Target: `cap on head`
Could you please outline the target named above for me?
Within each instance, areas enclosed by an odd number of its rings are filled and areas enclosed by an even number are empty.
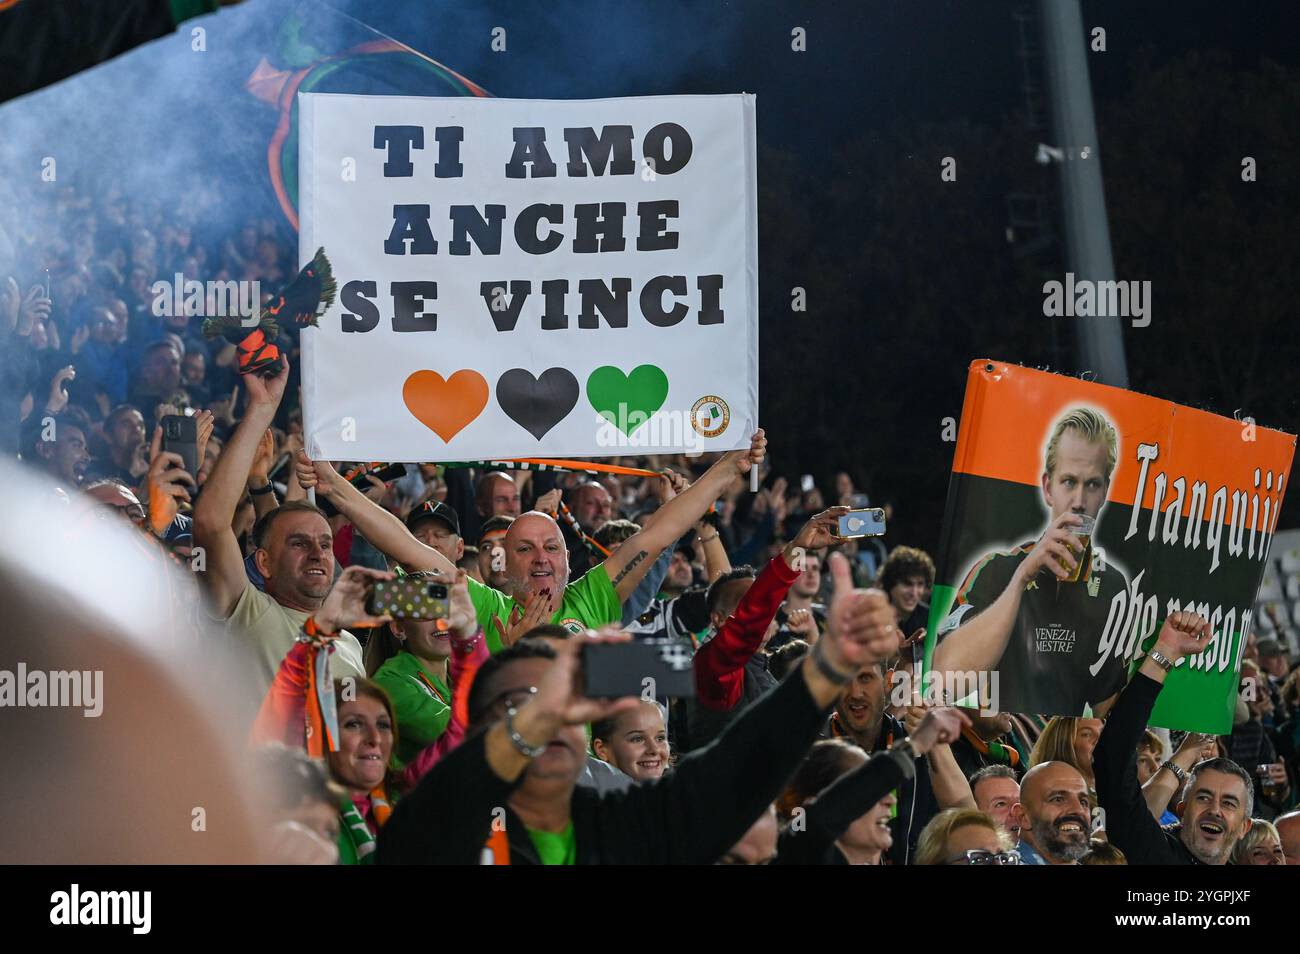
[[[407,529],[414,532],[418,524],[428,520],[436,520],[442,522],[451,529],[454,534],[460,537],[460,528],[458,515],[455,509],[442,501],[427,501],[411,512],[406,521]]]

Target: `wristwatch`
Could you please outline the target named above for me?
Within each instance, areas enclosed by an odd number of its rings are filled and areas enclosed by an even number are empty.
[[[517,731],[514,724],[514,718],[518,711],[512,704],[506,708],[506,727],[510,740],[517,750],[530,759],[537,758],[546,751],[547,742],[537,746],[530,746]]]
[[[1167,673],[1172,671],[1175,664],[1167,657],[1157,649],[1153,647],[1148,653],[1148,657]]]
[[[1164,762],[1162,767],[1168,769],[1177,779],[1180,785],[1186,784],[1187,778],[1187,773],[1179,766],[1171,760]]]

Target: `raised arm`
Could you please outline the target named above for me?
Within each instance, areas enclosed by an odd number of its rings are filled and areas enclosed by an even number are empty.
[[[1163,624],[1155,644],[1147,653],[1138,672],[1120,696],[1112,711],[1094,751],[1093,763],[1098,800],[1105,813],[1105,826],[1108,838],[1128,856],[1130,864],[1156,864],[1169,862],[1169,849],[1163,834],[1146,803],[1137,776],[1136,751],[1167,673],[1152,657],[1157,651],[1174,666],[1185,656],[1202,650],[1210,635],[1208,623],[1195,613],[1173,613]]]
[[[761,645],[763,635],[792,584],[803,568],[803,557],[808,550],[819,549],[832,543],[839,515],[849,508],[832,508],[811,518],[787,547],[764,568],[731,615],[720,625],[716,636],[702,647],[694,662],[696,687],[700,704],[713,710],[728,711],[739,702],[744,666]]]
[[[346,480],[327,461],[311,461],[301,449],[295,460],[297,478],[304,488],[314,488],[354,525],[357,531],[372,545],[390,559],[400,564],[408,571],[431,570],[446,574],[450,580],[455,577],[456,567],[440,553],[416,539],[399,518],[379,505]]]
[[[378,863],[468,863],[476,858],[507,798],[531,760],[512,741],[504,718],[485,731],[475,733],[448,755],[401,801],[380,833]],[[582,697],[578,679],[582,646],[595,642],[629,642],[630,635],[607,635],[563,641],[556,648],[557,658],[539,681],[531,698],[519,706],[513,721],[514,732],[529,745],[544,745],[562,727],[597,721],[639,707],[640,699],[596,700]]]
[[[1061,580],[1067,579],[1077,564],[1077,558],[1069,547],[1078,539],[1067,529],[1079,522],[1077,515],[1067,512],[1057,519],[1017,568],[1001,595],[969,622],[959,626],[942,640],[934,651],[933,668],[939,671],[987,671],[995,669],[1007,646],[1026,587],[1043,567],[1047,567]]]
[[[255,374],[242,376],[248,400],[244,417],[225,446],[206,482],[195,509],[193,531],[196,544],[204,548],[207,568],[198,578],[206,589],[218,616],[223,619],[230,615],[248,583],[242,554],[232,527],[235,511],[247,485],[248,477],[264,433],[270,427],[283,395],[289,372],[287,359],[278,374],[267,379]]]
[[[1214,757],[1216,746],[1214,736],[1188,732],[1177,751],[1142,787],[1143,797],[1152,815],[1158,822],[1165,812],[1170,802],[1176,794],[1181,783],[1179,778],[1170,767],[1171,763],[1186,773],[1200,760]]]
[[[260,437],[256,455],[248,473],[246,486],[253,503],[257,518],[260,519],[279,505],[269,477],[269,471],[273,462],[274,444],[274,434],[269,428]]]
[[[620,600],[627,601],[659,553],[671,545],[692,527],[737,476],[743,476],[763,459],[767,442],[761,428],[755,432],[748,450],[733,451],[724,455],[697,481],[661,507],[651,525],[628,539],[605,563],[606,570]]]
[[[669,863],[711,863],[739,838],[779,792],[804,757],[829,708],[858,670],[897,651],[897,634],[888,600],[882,592],[854,590],[846,559],[837,553],[830,562],[836,590],[828,618],[828,634],[801,660],[798,670],[740,713],[713,743],[684,757],[675,771],[654,786],[636,786],[627,793],[627,803],[639,801],[653,807],[666,835],[662,843],[689,845],[690,858],[653,856],[648,860]]]
[[[789,838],[789,845],[797,851],[796,857],[787,858],[784,849],[781,858],[787,863],[819,863],[822,856],[848,829],[851,825],[891,791],[915,774],[915,761],[905,748],[896,748],[873,755],[860,766],[832,783],[805,806],[806,826],[799,838]],[[910,732],[908,739],[915,756],[932,755],[938,748],[949,749],[949,743],[959,737],[966,717],[958,710],[950,708],[925,710],[924,716]]]

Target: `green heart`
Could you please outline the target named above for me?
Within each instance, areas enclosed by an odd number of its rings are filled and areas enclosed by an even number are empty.
[[[669,388],[668,378],[661,368],[647,364],[636,367],[629,375],[615,366],[602,366],[594,370],[588,379],[586,387],[588,399],[599,414],[628,436],[651,417],[665,402]]]

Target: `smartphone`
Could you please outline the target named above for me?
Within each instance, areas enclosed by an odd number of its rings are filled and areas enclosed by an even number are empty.
[[[695,690],[691,643],[687,640],[671,638],[650,638],[626,643],[594,643],[583,647],[583,668],[586,696],[590,698],[618,698],[630,696],[651,699],[665,697],[694,698]]]
[[[160,423],[163,429],[162,442],[162,450],[180,455],[185,470],[192,478],[196,478],[200,463],[197,456],[197,419],[183,414],[170,414],[162,417]]]
[[[375,583],[366,603],[366,611],[373,616],[389,615],[395,619],[430,620],[445,620],[449,614],[449,592],[446,584],[412,576],[408,576],[389,581],[380,580]]]
[[[370,485],[366,479],[367,475],[376,477],[382,481],[387,482],[401,478],[406,474],[405,464],[395,463],[393,464],[374,464],[362,469],[351,478],[350,482],[359,489],[368,489]]]
[[[843,539],[857,538],[868,536],[882,536],[886,531],[884,510],[880,508],[870,508],[850,511],[840,516],[838,523],[838,536]]]
[[[811,491],[815,488],[815,484],[813,475],[807,474],[802,475],[800,484],[801,492],[806,493]]]

